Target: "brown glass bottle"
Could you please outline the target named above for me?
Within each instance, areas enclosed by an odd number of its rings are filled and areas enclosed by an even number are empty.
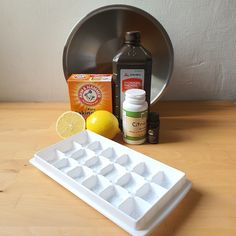
[[[113,113],[118,119],[121,125],[122,115],[122,106],[124,99],[124,95],[125,91],[129,89],[134,88],[144,89],[146,92],[146,97],[148,105],[150,105],[151,82],[152,66],[152,58],[151,53],[144,48],[140,43],[141,36],[139,31],[129,31],[131,32],[126,32],[124,44],[122,48],[118,51],[116,55],[113,59],[113,80],[112,84],[113,108]]]

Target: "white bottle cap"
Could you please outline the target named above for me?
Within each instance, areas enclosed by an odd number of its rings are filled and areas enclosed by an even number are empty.
[[[125,99],[130,102],[133,103],[137,103],[144,102],[146,98],[145,99],[146,95],[146,92],[144,90],[140,89],[130,89],[126,91],[125,94]]]

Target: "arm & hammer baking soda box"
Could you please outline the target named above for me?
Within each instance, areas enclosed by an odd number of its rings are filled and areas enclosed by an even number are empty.
[[[86,118],[95,111],[100,110],[106,110],[112,112],[112,74],[72,74],[68,80],[67,80],[69,92],[71,109],[73,111],[79,112],[84,118]]]

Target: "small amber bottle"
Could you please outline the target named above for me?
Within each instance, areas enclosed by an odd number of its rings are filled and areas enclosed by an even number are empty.
[[[148,116],[148,120],[147,133],[147,139],[148,143],[155,144],[159,143],[159,139],[160,125],[160,121],[159,114],[155,112],[150,112]]]

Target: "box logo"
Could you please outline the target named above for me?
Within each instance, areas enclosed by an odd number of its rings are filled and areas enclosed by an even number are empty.
[[[78,94],[79,100],[83,103],[89,106],[94,106],[98,104],[100,102],[102,98],[102,94],[100,89],[99,88],[95,86],[90,84],[85,84],[87,85],[84,85],[79,89]]]

